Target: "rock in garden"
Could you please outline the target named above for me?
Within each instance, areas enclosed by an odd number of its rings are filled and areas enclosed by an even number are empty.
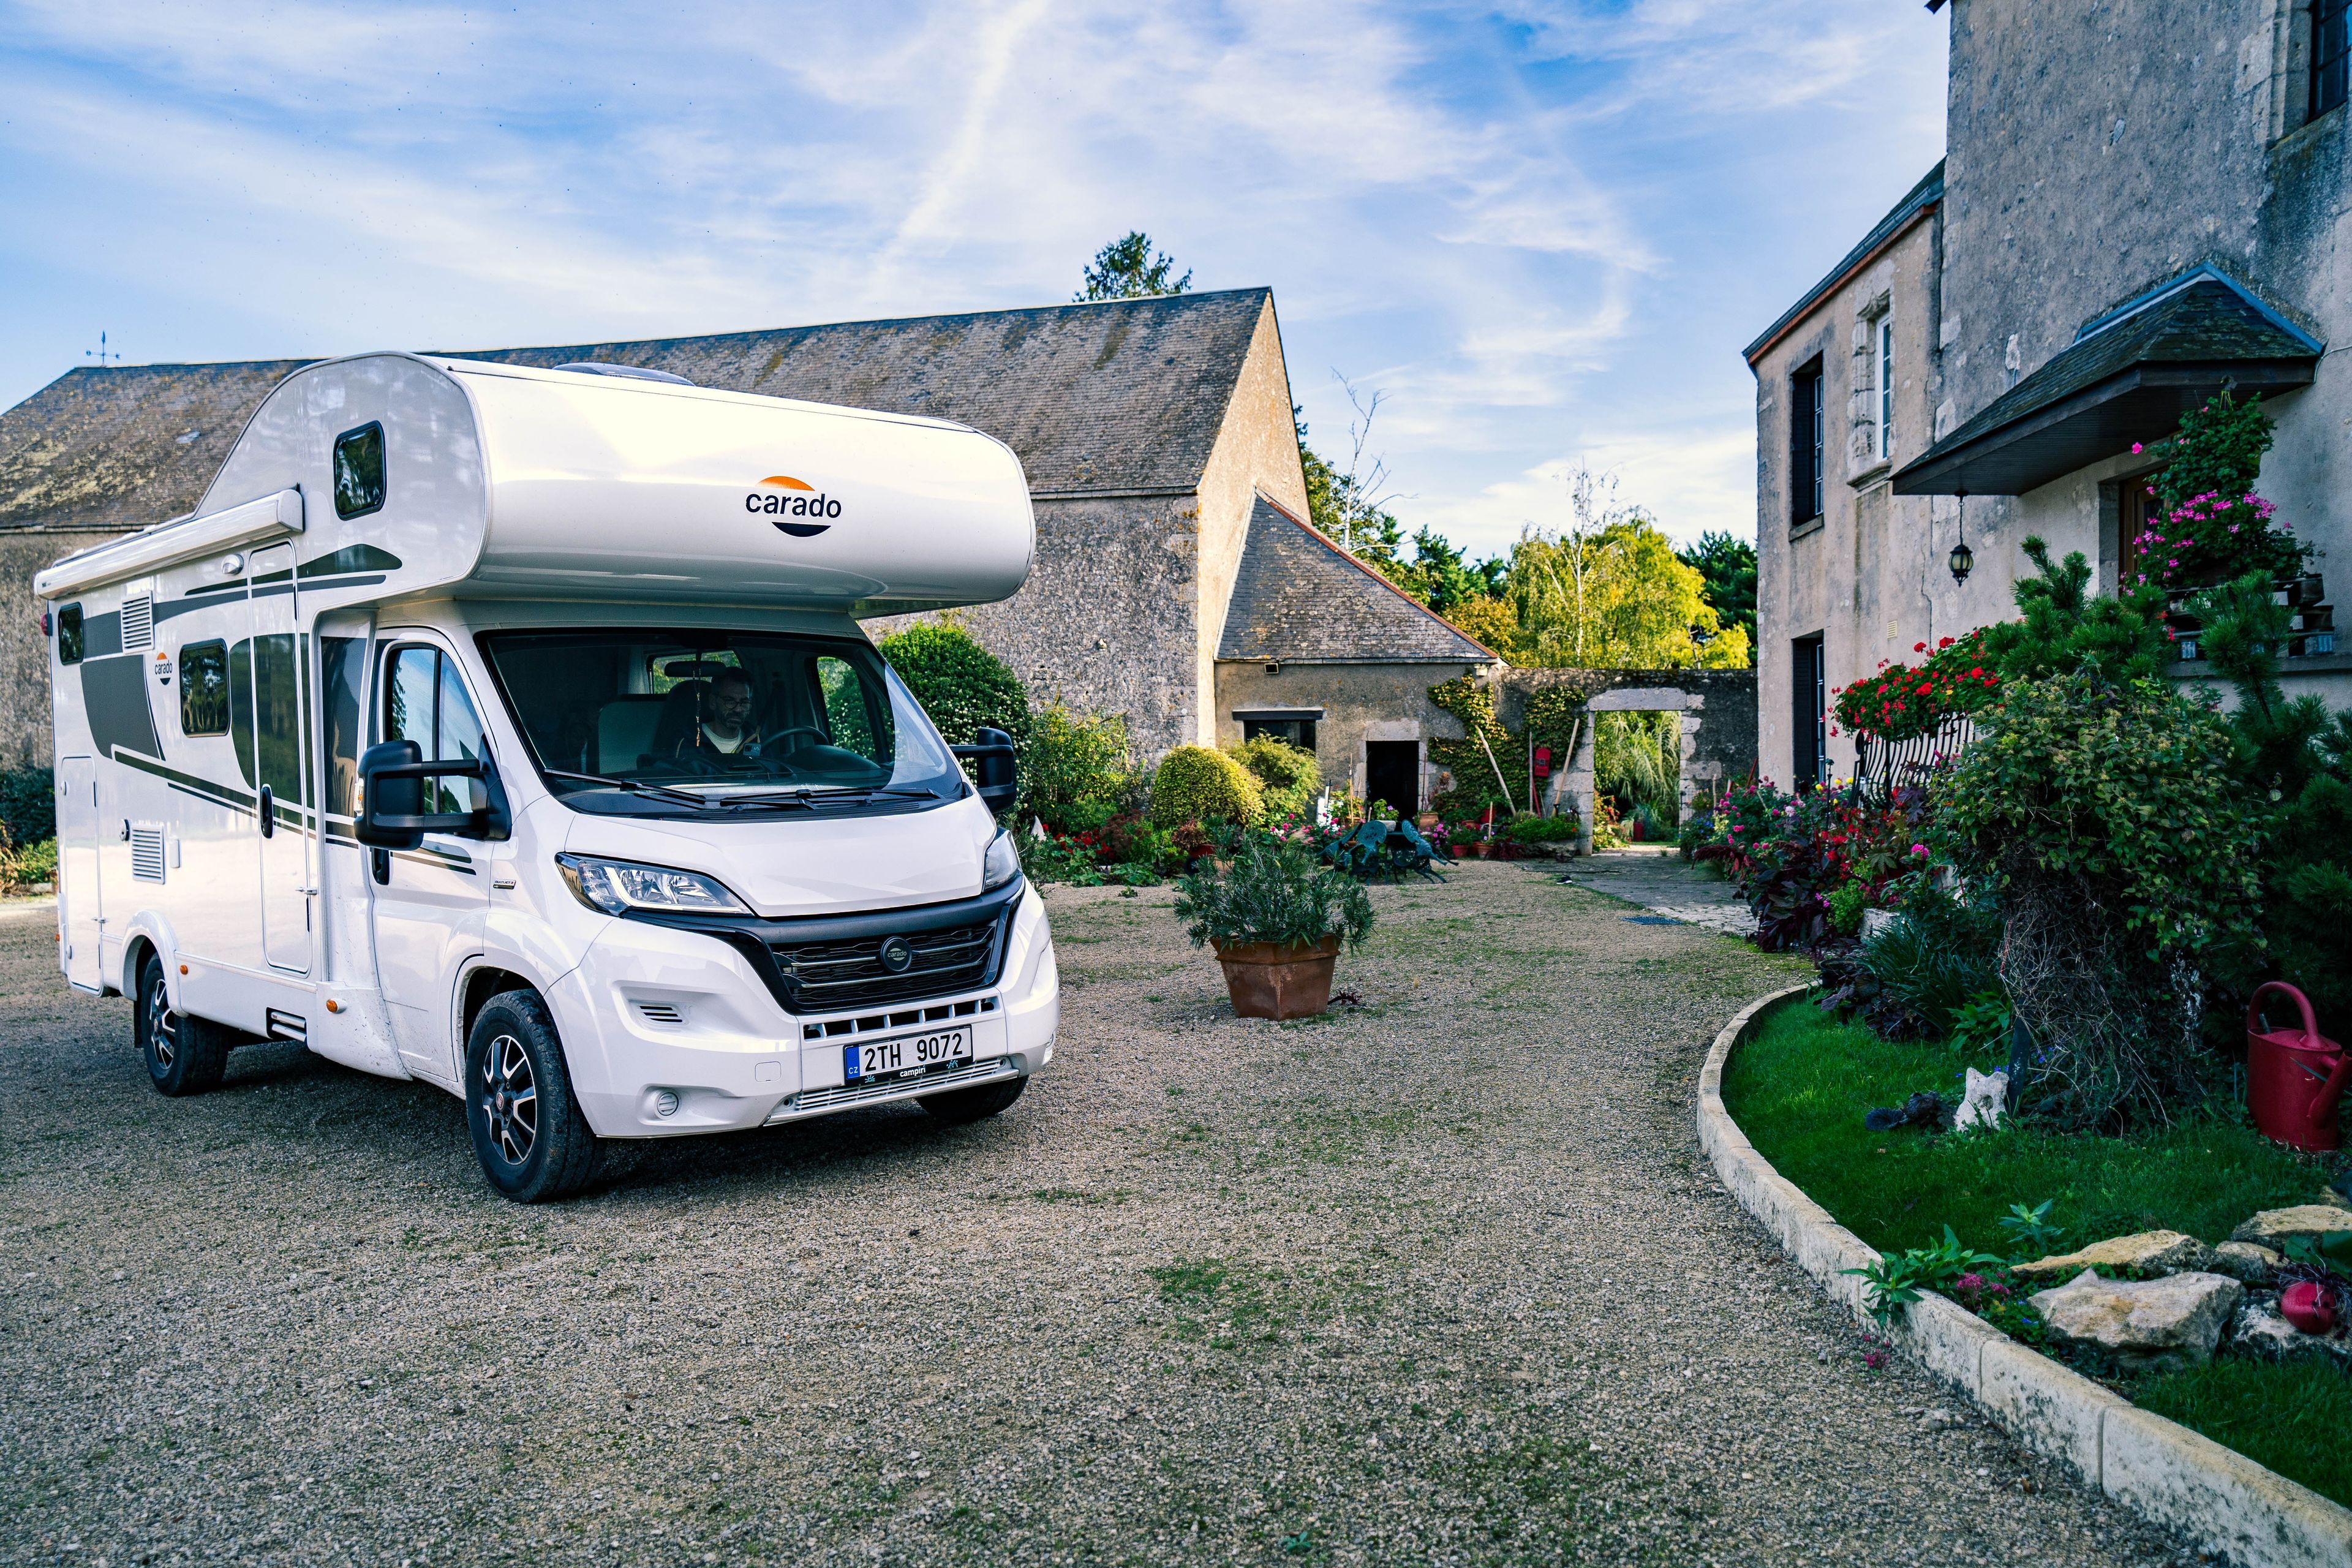
[[[2106,1280],[2087,1268],[2066,1286],[2033,1294],[2030,1301],[2058,1340],[2106,1351],[2129,1363],[2143,1365],[2195,1363],[2208,1360],[2245,1291],[2237,1280],[2217,1274],[2192,1271],[2149,1281]]]
[[[2005,1069],[1988,1075],[1970,1068],[1966,1069],[1964,1100],[1955,1118],[1955,1131],[1979,1125],[1990,1129],[1999,1127],[2005,1108],[2010,1078]]]
[[[2306,1334],[2291,1324],[2279,1310],[2276,1294],[2249,1294],[2231,1320],[2229,1342],[2232,1352],[2256,1358],[2278,1361],[2320,1361],[2352,1368],[2352,1344],[2338,1337]]]
[[[2045,1275],[2056,1278],[2069,1277],[2087,1268],[2129,1269],[2168,1275],[2210,1268],[2211,1249],[2195,1237],[2173,1230],[2158,1230],[2100,1241],[2074,1253],[2049,1257],[2016,1266],[2011,1272],[2021,1277]]]
[[[2268,1286],[2273,1282],[2275,1270],[2285,1261],[2280,1253],[2269,1247],[2248,1242],[2230,1241],[2214,1247],[2207,1267],[2211,1271],[2228,1275],[2253,1287]]]
[[[2236,1227],[2231,1236],[2232,1241],[2248,1242],[2282,1251],[2288,1240],[2305,1237],[2315,1242],[2326,1235],[2352,1231],[2352,1213],[2331,1205],[2313,1204],[2258,1213]]]

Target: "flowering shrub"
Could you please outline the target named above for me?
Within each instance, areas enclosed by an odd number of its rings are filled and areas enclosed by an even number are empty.
[[[1758,944],[1769,951],[1817,947],[1833,934],[1831,898],[1841,891],[1856,912],[1864,903],[1897,908],[1929,860],[1925,837],[1928,797],[1923,789],[1898,789],[1885,801],[1874,801],[1823,788],[1791,796],[1765,783],[1736,785],[1724,795],[1712,817],[1722,858],[1759,921]]]
[[[2272,529],[2273,503],[2249,491],[2233,497],[2217,491],[2192,496],[2153,522],[2132,541],[2139,564],[2135,582],[2179,591],[2209,585],[2257,569],[2279,577],[2300,571],[2304,551],[2291,537],[2292,524]]]
[[[1855,734],[1895,741],[1933,733],[1947,717],[1975,713],[1993,700],[2000,682],[1983,647],[1984,629],[1979,628],[1960,638],[1944,637],[1920,666],[1884,663],[1877,674],[1854,681],[1838,693],[1833,716],[1839,726]],[[1925,642],[1915,645],[1914,653],[1927,652]]]

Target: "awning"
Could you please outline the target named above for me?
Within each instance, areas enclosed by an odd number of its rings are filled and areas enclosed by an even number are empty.
[[[2086,326],[2074,342],[1893,477],[1895,494],[2021,494],[2101,459],[2173,434],[2181,414],[2223,390],[2270,395],[2309,385],[2325,346],[2210,264],[2198,268]]]

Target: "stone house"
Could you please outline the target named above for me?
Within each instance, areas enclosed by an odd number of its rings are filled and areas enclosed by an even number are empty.
[[[1004,439],[1024,464],[1039,531],[1031,579],[1013,600],[961,613],[976,637],[1015,668],[1036,699],[1125,716],[1144,762],[1178,744],[1240,738],[1234,710],[1263,703],[1261,665],[1289,660],[1317,669],[1315,648],[1343,647],[1347,690],[1291,679],[1329,774],[1362,781],[1364,737],[1394,744],[1434,723],[1425,688],[1493,658],[1391,590],[1380,616],[1363,613],[1365,572],[1265,542],[1307,512],[1305,484],[1272,292],[1251,289],[662,340],[473,352],[459,356],[549,366],[591,359],[666,371],[708,386],[955,419]],[[300,360],[76,369],[0,416],[0,572],[17,612],[0,621],[0,767],[45,763],[50,750],[47,658],[29,578],[51,559],[191,509],[264,395]],[[1229,607],[1246,572],[1250,613],[1278,600],[1287,606],[1263,655],[1230,656]],[[1317,639],[1310,629],[1318,595],[1330,596],[1345,633]],[[1321,585],[1308,590],[1281,580],[1295,572]]]
[[[2351,540],[2341,460],[2352,378],[2325,356],[2352,324],[2352,230],[2347,230],[2347,68],[2352,43],[2344,0],[2222,0],[2189,7],[2132,0],[2098,7],[2035,5],[2025,0],[1933,0],[1950,25],[1946,161],[1854,252],[1748,350],[1758,385],[1760,764],[1778,782],[1852,769],[1851,741],[1827,738],[1819,697],[1924,643],[2011,616],[2024,537],[2085,555],[2105,592],[2129,569],[2151,458],[2131,449],[2169,434],[2181,413],[2225,387],[2262,395],[2278,427],[2261,488],[2315,552],[2322,600]],[[2288,689],[2352,703],[2352,655],[2336,654],[2324,603],[2288,659]],[[1893,443],[1885,467],[1857,463],[1871,408],[1891,386]],[[1964,531],[1976,570],[1958,584],[1945,564]],[[1890,356],[1862,342],[1872,321],[1894,323]],[[1810,506],[1808,453],[1823,454],[1822,501]],[[2202,679],[2201,663],[2181,661],[2176,679]]]

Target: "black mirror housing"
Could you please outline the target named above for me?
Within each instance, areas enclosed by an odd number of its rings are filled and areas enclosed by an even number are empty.
[[[1016,752],[1010,734],[999,729],[982,726],[975,731],[975,744],[952,747],[956,756],[974,762],[978,793],[992,813],[1000,815],[1011,809],[1017,799],[1019,787]]]
[[[510,832],[511,817],[498,773],[488,759],[425,762],[415,741],[384,742],[365,750],[359,764],[362,805],[353,831],[360,843],[381,849],[415,849],[426,831],[488,839],[505,839]],[[463,777],[482,781],[485,805],[465,812],[425,814],[425,779]]]

